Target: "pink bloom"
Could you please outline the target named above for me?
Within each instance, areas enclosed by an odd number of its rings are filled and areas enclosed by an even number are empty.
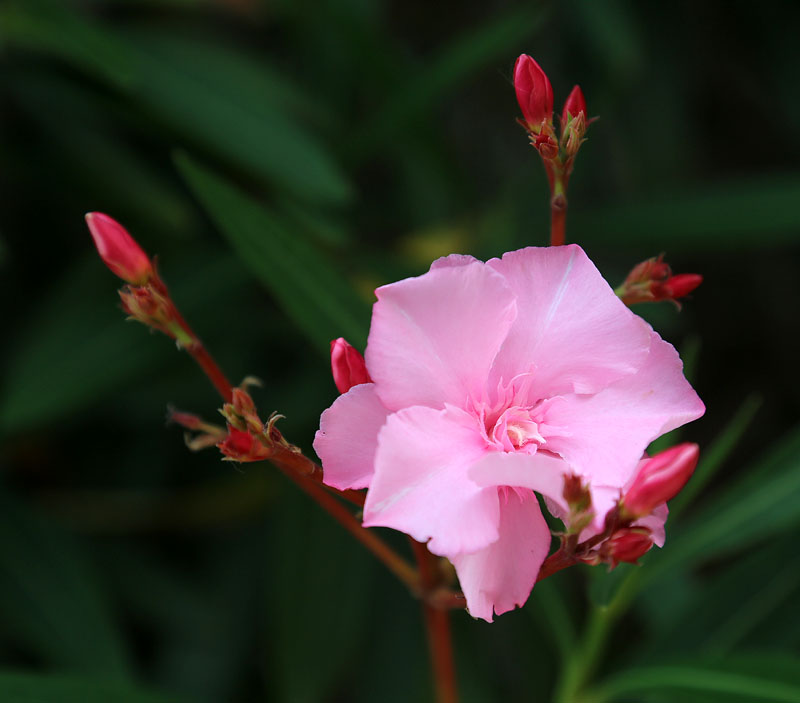
[[[138,244],[124,228],[117,221],[102,213],[94,212],[86,214],[85,218],[97,250],[104,262],[113,273],[128,283],[135,285],[144,285],[154,273],[152,265],[148,257]]]
[[[523,54],[517,59],[514,69],[514,83],[516,96],[528,128],[538,133],[543,122],[548,122],[552,119],[553,103],[553,92],[549,79],[536,61],[528,55]]]
[[[346,393],[352,386],[371,382],[363,356],[343,338],[339,338],[331,342],[331,366],[335,384],[340,393]]]
[[[654,438],[703,414],[705,407],[684,378],[678,353],[620,301],[579,246],[527,248],[484,263],[468,256],[454,255],[435,261],[428,273],[377,289],[365,362],[373,382],[354,386],[323,413],[314,446],[322,460],[326,483],[340,489],[369,487],[364,512],[365,526],[385,526],[404,531],[454,563],[471,615],[487,620],[526,602],[552,541],[535,493],[543,495],[556,512],[565,513],[564,477],[574,472],[590,485],[594,503],[607,492],[613,504],[636,470],[646,447]]]
[[[698,461],[699,449],[697,444],[684,443],[666,450],[643,462],[624,496],[624,512],[630,516],[643,517],[651,514],[655,507],[669,501],[681,490],[693,473]]]

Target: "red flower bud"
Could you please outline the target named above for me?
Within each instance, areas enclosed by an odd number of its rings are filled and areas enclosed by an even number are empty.
[[[216,445],[222,454],[229,459],[240,462],[249,462],[260,461],[270,456],[272,452],[259,440],[247,432],[241,431],[229,425],[227,437]]]
[[[664,284],[664,288],[670,299],[677,299],[686,296],[700,285],[704,278],[698,274],[678,274],[667,279]]]
[[[343,338],[339,338],[331,342],[331,364],[334,381],[339,392],[343,394],[350,390],[353,386],[372,382],[367,370],[363,356]]]
[[[632,269],[617,293],[627,305],[644,302],[656,302],[668,300],[674,301],[687,295],[701,284],[703,279],[700,274],[679,274],[673,276],[669,265],[663,261],[663,255],[656,258],[652,258],[638,264]]]
[[[562,126],[566,126],[569,120],[577,117],[582,112],[586,115],[587,109],[585,99],[579,86],[575,85],[564,104],[561,121]]]
[[[684,443],[659,453],[642,465],[622,500],[622,508],[624,515],[635,518],[643,517],[651,514],[654,508],[672,499],[684,486],[694,471],[698,461],[699,449],[698,444]]]
[[[143,250],[124,228],[116,221],[103,213],[93,212],[86,214],[85,219],[98,252],[105,263],[113,273],[130,284],[137,285],[144,285],[154,273],[151,262]]]
[[[517,59],[514,69],[514,82],[517,99],[528,128],[538,133],[543,123],[551,121],[553,108],[553,94],[551,85],[545,73],[534,59],[524,54]]]
[[[654,545],[649,530],[645,528],[637,528],[623,528],[615,532],[602,546],[600,550],[605,560],[610,563],[612,567],[616,567],[620,562],[635,563]]]

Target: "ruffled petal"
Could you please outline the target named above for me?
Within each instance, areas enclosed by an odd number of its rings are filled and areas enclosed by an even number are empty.
[[[551,535],[533,492],[520,493],[516,491],[499,489],[505,494],[501,495],[499,539],[478,552],[458,555],[450,558],[456,569],[462,589],[467,601],[467,608],[472,616],[491,622],[495,613],[499,615],[524,604],[536,582],[540,568],[550,549]]]
[[[340,490],[365,488],[369,486],[374,470],[374,463],[379,431],[385,422],[388,412],[375,393],[374,383],[356,385],[336,400],[331,407],[324,411],[320,420],[320,427],[315,436],[313,447],[322,462],[324,474],[324,483]]]
[[[563,497],[564,477],[569,471],[569,466],[562,458],[539,452],[534,454],[494,452],[483,457],[469,471],[470,478],[481,486],[502,486],[531,489],[549,498],[562,509],[569,511]]]
[[[481,397],[492,362],[516,316],[516,302],[503,277],[479,261],[437,267],[421,276],[378,288],[366,354],[367,367],[383,404],[392,411],[417,405],[442,409],[446,402],[463,408],[469,398],[477,399]]]
[[[500,259],[493,259],[487,264],[503,275],[517,298],[519,314],[494,363],[491,382],[506,381],[535,367],[536,378],[531,390],[538,399],[565,393],[594,393],[622,378],[637,372],[646,359],[649,345],[648,325],[621,302],[580,247],[570,246],[539,248],[531,247],[506,254]]]
[[[390,527],[406,533],[422,543],[430,540],[428,547],[432,553],[444,556],[480,550],[498,538],[499,504],[496,489],[480,487],[468,477],[468,469],[485,454],[486,446],[471,415],[452,407],[440,411],[418,405],[390,416],[379,434],[375,463],[375,472],[364,508],[364,525]]]
[[[548,438],[547,448],[560,454],[594,484],[621,487],[628,481],[649,443],[661,435],[701,416],[705,410],[704,405],[683,375],[681,360],[673,347],[651,331],[649,355],[639,372],[592,396],[568,396],[548,409],[547,422],[569,428],[569,436]]]

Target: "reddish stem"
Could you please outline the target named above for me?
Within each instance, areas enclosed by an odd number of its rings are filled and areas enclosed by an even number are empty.
[[[438,559],[430,553],[425,545],[409,538],[413,550],[417,561],[422,592],[421,602],[427,634],[435,687],[436,703],[457,703],[458,699],[456,676],[448,609],[434,606],[428,599],[441,584],[442,576],[438,568]]]
[[[566,240],[565,235],[566,205],[566,200],[564,199],[562,204],[556,202],[558,195],[551,202],[551,233],[550,242],[551,246],[559,246],[564,245]]]
[[[341,503],[318,484],[307,477],[300,476],[287,465],[280,461],[273,459],[273,463],[292,481],[322,507],[362,544],[370,551],[397,577],[413,592],[418,591],[419,579],[416,570],[373,532],[363,527],[351,512]]]

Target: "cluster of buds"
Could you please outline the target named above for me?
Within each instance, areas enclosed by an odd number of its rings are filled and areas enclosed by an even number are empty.
[[[657,257],[651,258],[636,265],[628,275],[622,285],[617,288],[615,292],[626,305],[647,302],[672,301],[680,307],[679,299],[684,297],[697,288],[702,282],[703,278],[698,274],[683,274],[673,275],[670,266],[663,259],[663,254]]]
[[[286,441],[276,424],[283,416],[272,412],[266,423],[262,422],[258,415],[254,401],[246,389],[250,386],[259,384],[256,379],[248,378],[239,387],[232,389],[232,400],[224,405],[220,411],[227,422],[227,437],[216,445],[227,459],[239,462],[248,462],[261,461],[273,455],[278,447],[299,453],[299,449]]]
[[[84,216],[98,252],[107,267],[127,284],[119,292],[123,309],[130,319],[138,321],[175,339],[179,346],[189,348],[199,343],[184,324],[170,297],[166,286],[159,276],[153,263],[140,246],[120,223],[103,213],[93,212]]]
[[[699,447],[695,444],[685,443],[664,451],[651,458],[643,460],[634,477],[615,505],[605,516],[603,528],[598,534],[588,537],[583,543],[578,543],[577,534],[589,525],[593,517],[590,499],[581,492],[588,494],[588,489],[582,485],[577,477],[565,478],[564,496],[570,508],[570,517],[565,521],[569,529],[562,544],[579,561],[593,565],[604,563],[613,568],[622,562],[635,563],[654,545],[653,533],[647,525],[647,519],[664,510],[662,517],[666,515],[664,507],[684,486],[694,472],[699,456]]]
[[[574,86],[563,106],[560,123],[560,134],[553,125],[553,91],[549,79],[537,62],[528,55],[523,54],[517,59],[514,69],[514,84],[517,98],[524,119],[518,120],[528,133],[531,143],[543,159],[551,187],[555,185],[554,181],[568,178],[572,170],[574,159],[585,138],[587,128],[592,120],[588,119],[585,99],[579,85]]]
[[[260,420],[254,401],[246,388],[259,384],[256,379],[246,378],[240,387],[232,389],[232,400],[224,404],[220,411],[226,421],[226,427],[210,424],[194,414],[171,410],[167,421],[180,425],[189,431],[186,436],[186,445],[193,450],[199,450],[214,446],[218,448],[226,460],[244,463],[262,461],[273,457],[278,449],[285,449],[297,454],[301,451],[287,441],[275,425],[283,416],[273,412],[265,423]]]

